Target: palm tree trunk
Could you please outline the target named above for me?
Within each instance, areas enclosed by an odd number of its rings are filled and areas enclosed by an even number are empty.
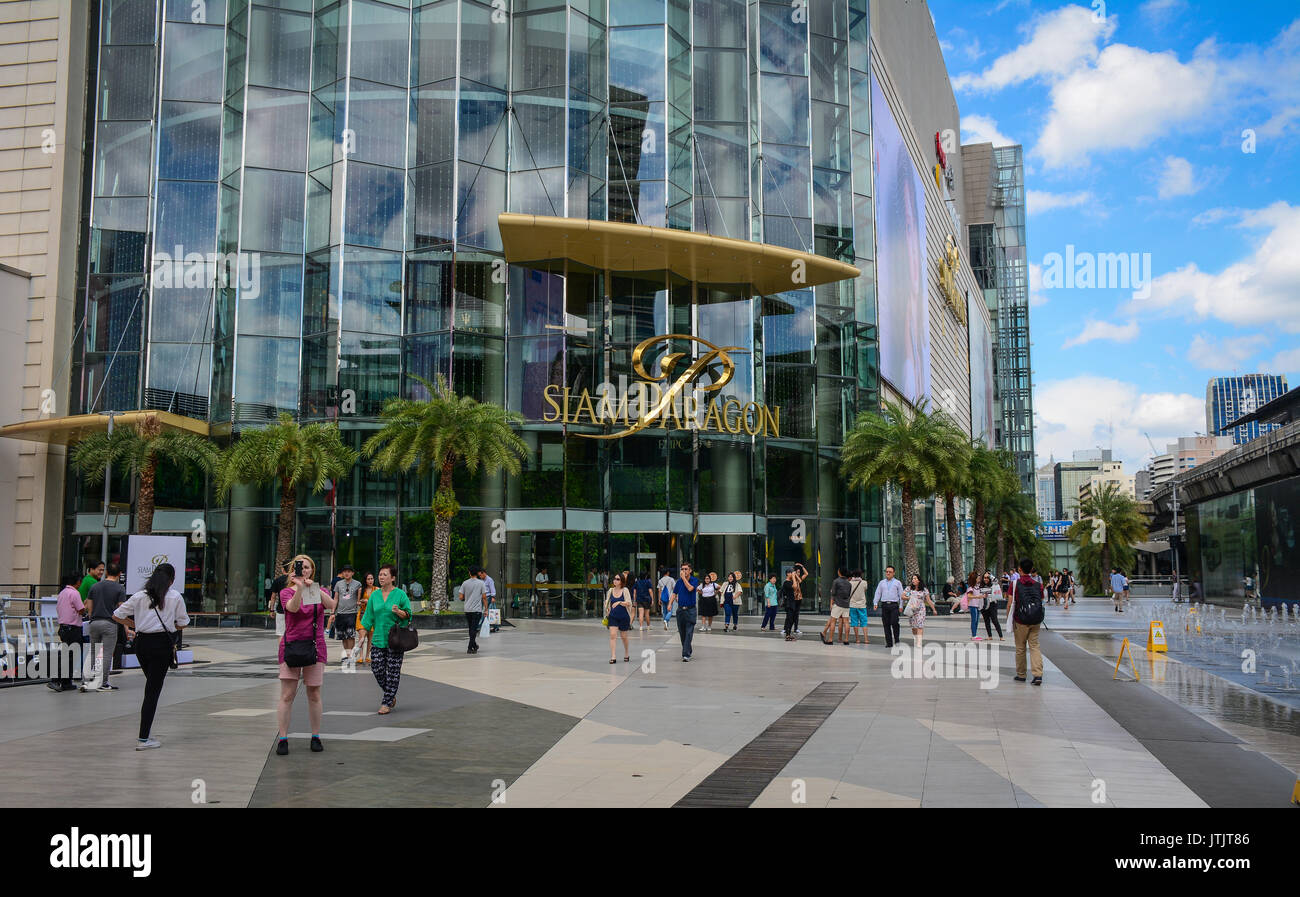
[[[157,461],[151,457],[147,464],[141,470],[139,476],[139,485],[137,495],[137,506],[136,529],[139,534],[151,534],[155,507],[155,488]]]
[[[964,566],[962,552],[962,541],[955,506],[955,495],[949,492],[945,494],[945,515],[949,568],[950,574],[958,584],[964,581]]]
[[[1008,570],[1006,559],[1006,549],[1005,526],[1003,522],[999,520],[997,535],[997,559],[999,572],[1004,572]]]
[[[901,488],[902,522],[904,560],[906,576],[904,581],[910,584],[910,579],[913,574],[920,575],[919,564],[916,548],[914,510],[913,505],[914,501],[910,485],[903,484]]]
[[[433,561],[429,593],[436,612],[441,612],[449,606],[449,598],[447,590],[449,570],[450,532],[450,516],[445,516],[435,509],[435,523]],[[441,470],[437,493],[452,492],[452,465],[449,461]],[[439,504],[435,494],[435,505]]]
[[[982,576],[986,571],[986,557],[987,553],[985,541],[986,537],[986,509],[984,501],[976,499],[974,513],[974,557],[973,562],[974,572]]]
[[[286,478],[282,478],[277,540],[276,561],[276,570],[282,569],[292,555],[292,550],[294,519],[296,503],[296,491]]]

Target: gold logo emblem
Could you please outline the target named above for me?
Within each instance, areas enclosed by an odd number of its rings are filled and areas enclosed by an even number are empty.
[[[553,385],[546,387],[543,398],[554,412],[543,416],[543,420],[567,423],[622,424],[625,429],[609,434],[575,433],[587,439],[620,439],[657,424],[663,428],[692,429],[722,433],[779,436],[779,408],[769,408],[753,401],[745,405],[733,398],[704,400],[694,393],[716,393],[733,380],[736,366],[729,352],[745,350],[739,346],[718,346],[705,339],[688,334],[673,333],[646,338],[632,352],[632,373],[639,379],[627,390],[590,395],[585,388],[576,398],[576,408],[571,411],[570,390]],[[647,354],[657,346],[676,340],[700,344],[701,350],[697,358],[685,351],[669,352],[658,359],[658,375],[647,368]],[[696,385],[708,373],[709,383]]]
[[[156,567],[161,564],[169,562],[169,556],[166,554],[159,554],[154,556],[151,560],[152,565]]]

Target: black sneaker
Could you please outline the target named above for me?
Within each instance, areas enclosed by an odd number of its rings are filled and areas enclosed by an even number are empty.
[[[323,751],[323,746],[319,737],[320,736],[312,736],[310,744],[310,748],[312,752],[319,752]]]
[[[1019,675],[1014,676],[1014,681],[1021,682],[1026,682],[1026,677]]]
[[[287,739],[279,739],[277,744],[276,751],[277,755],[283,756],[289,754],[289,748]]]
[[[1042,677],[1034,677],[1031,684],[1035,686],[1041,686],[1042,682]]]

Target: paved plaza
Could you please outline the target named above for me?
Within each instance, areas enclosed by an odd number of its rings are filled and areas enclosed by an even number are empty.
[[[816,636],[825,618],[805,617],[797,643],[758,631],[756,618],[746,619],[739,633],[697,633],[692,663],[681,664],[677,635],[655,620],[649,632],[631,634],[631,661],[609,665],[605,632],[593,621],[517,621],[485,641],[478,656],[466,656],[463,632],[422,632],[422,646],[406,658],[396,711],[378,717],[379,691],[366,667],[350,676],[333,664],[324,684],[323,754],[309,753],[305,698],[295,704],[289,757],[276,757],[274,634],[238,629],[189,631],[197,663],[168,676],[154,728],[162,750],[133,751],[143,679],[136,670],[115,676],[116,693],[56,694],[37,684],[0,690],[0,803],[5,805],[176,806],[649,806],[732,804],[763,806],[1050,806],[1177,807],[1286,805],[1300,765],[1300,727],[1295,709],[1172,658],[1151,659],[1137,651],[1141,683],[1113,679],[1117,634],[1128,622],[1096,599],[1066,611],[1049,607],[1043,687],[1013,682],[1013,641],[997,643],[997,686],[983,689],[979,679],[896,678],[875,615],[869,646],[824,646]],[[55,775],[57,757],[110,758],[114,775]],[[926,643],[968,641],[968,619],[930,618]]]

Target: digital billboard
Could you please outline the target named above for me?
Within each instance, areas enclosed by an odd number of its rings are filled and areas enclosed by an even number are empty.
[[[977,439],[983,439],[989,448],[993,448],[995,436],[993,399],[994,395],[993,372],[993,342],[990,330],[976,303],[983,302],[983,298],[967,294],[968,313],[970,372],[970,405],[972,436]]]
[[[881,376],[913,404],[930,397],[930,354],[929,311],[925,273],[926,243],[925,196],[921,176],[909,153],[898,124],[893,117],[877,79],[872,77],[872,128],[877,250],[877,285]]]

